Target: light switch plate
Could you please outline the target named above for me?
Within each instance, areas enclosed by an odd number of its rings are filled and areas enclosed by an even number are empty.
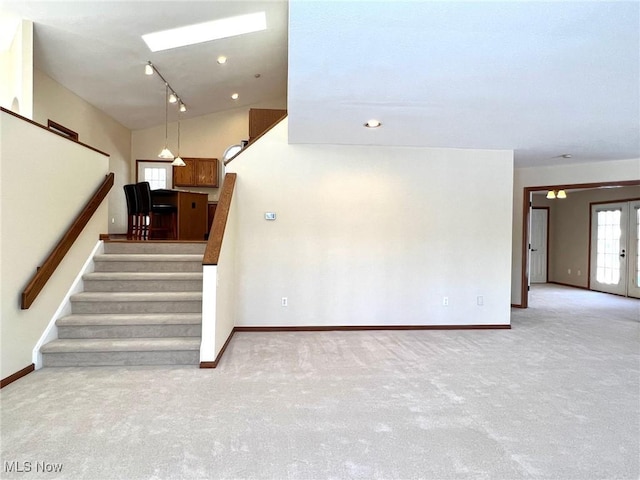
[[[276,213],[274,212],[265,212],[265,220],[269,220],[272,221],[276,220]]]

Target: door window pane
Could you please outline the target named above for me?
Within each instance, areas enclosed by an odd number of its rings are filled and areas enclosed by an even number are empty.
[[[167,187],[166,168],[148,167],[144,167],[144,181],[149,182],[151,190],[160,189],[166,189]]]
[[[597,250],[596,278],[599,283],[617,285],[620,281],[621,277],[620,260],[620,246],[621,230],[620,226],[621,216],[621,209],[601,211],[597,212]]]

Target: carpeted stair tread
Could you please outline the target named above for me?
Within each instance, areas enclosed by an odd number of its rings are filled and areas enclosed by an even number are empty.
[[[202,272],[94,272],[83,275],[84,280],[122,281],[135,280],[141,281],[162,280],[202,280],[203,276]]]
[[[202,262],[203,254],[99,254],[94,256],[94,261],[99,262]]]
[[[105,352],[103,353],[118,352],[142,352],[165,351],[194,351],[200,349],[201,339],[197,337],[174,337],[172,338],[150,338],[104,339],[57,339],[42,346],[40,351],[44,354],[66,353]]]
[[[71,296],[71,302],[177,302],[198,301],[202,301],[202,292],[81,292]]]
[[[198,254],[203,255],[206,245],[205,241],[174,242],[146,240],[144,241],[106,241],[104,244],[104,252],[108,254],[128,253],[147,254],[166,254],[170,253],[179,254]]]
[[[155,314],[75,314],[63,317],[56,321],[56,325],[60,327],[69,326],[118,326],[141,325],[197,325],[201,323],[202,319],[201,313],[177,313],[171,314],[157,313]]]

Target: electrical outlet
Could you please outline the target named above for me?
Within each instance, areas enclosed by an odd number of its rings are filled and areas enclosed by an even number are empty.
[[[570,276],[571,272],[571,269],[568,269],[568,273]]]
[[[287,307],[288,305],[288,298],[286,297],[282,297],[281,302],[281,306],[283,307]]]
[[[484,300],[482,295],[478,296],[477,297],[477,305],[479,306],[483,306],[484,304]]]
[[[442,301],[443,306],[448,306],[449,304],[449,298],[445,296]]]
[[[112,217],[111,222],[113,225],[115,222],[115,217]]]

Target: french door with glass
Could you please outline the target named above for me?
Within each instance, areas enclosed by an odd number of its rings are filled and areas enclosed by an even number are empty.
[[[640,201],[627,202],[592,205],[591,218],[592,231],[591,236],[591,270],[590,285],[593,290],[640,298]]]

